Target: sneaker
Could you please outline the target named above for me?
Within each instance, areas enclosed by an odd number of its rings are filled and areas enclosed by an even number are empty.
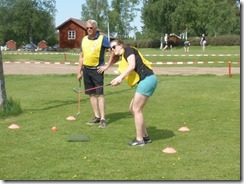
[[[90,125],[94,125],[95,123],[99,123],[100,122],[100,118],[94,117],[91,121],[86,124]]]
[[[98,128],[105,128],[106,126],[106,120],[105,119],[101,119],[100,122],[100,124]]]
[[[147,143],[151,143],[152,141],[149,136],[145,136],[147,137],[143,137],[144,142],[147,144]]]
[[[140,141],[139,141],[136,139],[134,139],[134,140],[128,143],[128,145],[133,146],[144,146],[145,144],[144,140]]]

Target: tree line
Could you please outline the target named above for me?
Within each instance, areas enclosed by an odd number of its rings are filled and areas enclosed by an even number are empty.
[[[141,1],[135,0],[111,0],[109,5],[107,0],[87,0],[82,6],[81,16],[84,20],[91,19],[91,18],[97,20],[103,31],[106,31],[108,27],[108,22],[112,36],[123,39],[128,39],[131,32],[134,32],[137,39],[156,38],[160,38],[165,33],[170,33],[181,34],[185,37],[190,36],[200,36],[203,34],[210,36],[229,35],[240,35],[240,0],[179,0],[175,1],[169,0],[145,0]],[[139,32],[137,26],[132,24],[138,11],[141,11],[141,20],[143,25],[141,28],[142,32]],[[140,1],[142,5],[139,7]]]
[[[6,41],[13,40],[17,43],[18,47],[19,46],[26,43],[37,43],[43,40],[47,41],[49,44],[53,44],[57,43],[57,34],[55,28],[55,24],[54,20],[56,11],[56,0],[0,0],[0,43],[1,45],[6,43]]]
[[[237,5],[240,5],[240,1],[232,0],[179,0],[175,1],[169,0],[144,0],[144,3],[142,11],[142,19],[144,23],[143,34],[151,38],[159,36],[163,33],[176,33],[174,34],[186,33],[190,36],[201,36],[202,33],[209,36],[230,35],[240,35],[240,7]]]
[[[230,35],[240,35],[240,5],[240,0],[178,0],[176,1],[168,0],[93,0],[87,0],[81,5],[81,15],[80,19],[84,21],[91,19],[97,20],[99,27],[103,32],[107,32],[109,27],[111,36],[121,39],[130,39],[132,32],[137,39],[155,38],[159,38],[165,33],[183,34],[186,36],[199,36],[204,33],[209,36]],[[56,0],[0,0],[0,45],[4,45],[7,40],[14,40],[19,44],[29,42],[37,43],[42,40],[47,41],[51,45],[57,43],[58,36],[55,27]],[[141,14],[142,26],[139,33],[137,25],[132,24],[139,10]]]

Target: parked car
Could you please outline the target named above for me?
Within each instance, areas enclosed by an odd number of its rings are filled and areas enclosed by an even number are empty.
[[[33,51],[31,52],[37,51],[37,46],[34,44],[27,44],[25,45],[24,45],[22,49],[25,51]]]
[[[47,47],[47,51],[58,51],[59,49],[58,44],[53,45],[55,46],[49,46]]]
[[[32,52],[37,51],[37,46],[34,44],[29,43],[27,44],[26,44],[22,46],[17,50],[19,51],[31,51]]]

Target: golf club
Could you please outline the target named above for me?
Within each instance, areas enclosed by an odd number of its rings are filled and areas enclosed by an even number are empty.
[[[80,114],[80,93],[78,93],[78,109],[77,116],[81,115]],[[79,80],[79,90],[81,90],[81,80]]]
[[[78,90],[74,88],[73,89],[76,93],[80,93],[90,91],[96,89],[101,88],[112,85],[110,84],[110,83],[103,86],[99,86],[91,88],[84,90],[79,90],[81,89]]]

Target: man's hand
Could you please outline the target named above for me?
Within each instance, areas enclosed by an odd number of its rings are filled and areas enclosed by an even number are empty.
[[[77,79],[80,81],[82,78],[82,73],[78,72],[77,75]]]
[[[98,67],[97,72],[101,74],[102,73],[108,69],[108,66],[106,65],[104,66],[102,66]]]

